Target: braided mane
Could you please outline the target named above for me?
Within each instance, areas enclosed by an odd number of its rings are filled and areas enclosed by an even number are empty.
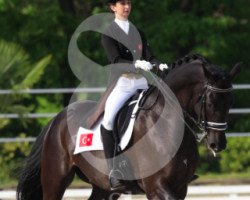
[[[182,66],[184,64],[190,63],[190,62],[198,60],[201,61],[204,66],[206,66],[212,63],[206,58],[199,54],[195,53],[191,53],[187,55],[181,58],[180,58],[174,62],[170,65],[170,68],[173,69],[177,67]]]
[[[196,61],[200,61],[202,66],[204,67],[210,71],[212,76],[213,76],[211,80],[208,80],[213,82],[213,83],[217,82],[217,84],[222,85],[226,85],[231,84],[230,77],[228,73],[224,70],[218,66],[212,63],[206,58],[199,54],[195,53],[191,53],[179,59],[170,65],[170,69],[172,70],[178,67],[183,66],[186,64],[192,63],[192,62]]]

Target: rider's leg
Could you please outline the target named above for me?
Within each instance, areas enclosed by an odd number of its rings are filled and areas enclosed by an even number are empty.
[[[109,175],[110,181],[111,189],[119,189],[123,186],[122,181],[120,181],[122,174],[116,168],[115,170],[114,160],[111,158],[114,156],[115,144],[113,133],[114,120],[117,113],[127,100],[135,93],[137,89],[146,89],[147,87],[147,82],[145,78],[139,79],[130,79],[122,77],[120,77],[115,87],[109,96],[106,102],[103,122],[101,128],[101,133],[103,141],[105,155],[107,159],[110,172],[110,177]]]
[[[124,187],[122,182],[121,180],[122,174],[118,171],[115,168],[114,161],[112,158],[114,157],[115,149],[115,144],[113,132],[113,126],[114,120],[116,115],[119,110],[129,98],[133,95],[133,91],[131,89],[131,80],[122,78],[120,78],[117,83],[115,87],[109,96],[106,102],[105,109],[105,111],[103,121],[101,128],[101,134],[103,142],[105,157],[106,157],[109,171],[109,175],[111,190],[120,189]]]
[[[139,89],[147,89],[148,87],[147,80],[143,77],[139,79],[130,79],[122,77],[120,77],[115,87],[109,96],[106,102],[105,109],[105,111],[102,125],[108,130],[113,130],[114,123],[114,119],[115,119],[117,113],[127,100]]]
[[[124,185],[122,181],[122,173],[115,168],[115,165],[113,157],[114,155],[115,143],[112,131],[110,131],[104,128],[102,124],[101,126],[101,134],[104,147],[104,153],[107,160],[107,163],[109,172],[109,176],[110,186],[111,190],[123,189],[124,187]]]

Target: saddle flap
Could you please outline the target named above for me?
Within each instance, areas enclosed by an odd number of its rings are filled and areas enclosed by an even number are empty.
[[[139,96],[142,91],[143,90],[137,90],[137,92],[129,99],[127,101],[119,111],[116,116],[115,121],[114,131],[114,135],[117,137],[115,139],[117,144],[119,144],[123,135],[124,135],[128,127],[131,120],[131,118],[136,118],[138,112],[137,112],[133,114],[133,111],[138,100]]]
[[[108,97],[114,88],[115,87],[115,83],[112,83],[106,90],[101,97],[97,105],[96,106],[95,110],[92,114],[91,113],[88,117],[86,121],[87,128],[91,129],[95,126],[102,116],[104,112],[105,106],[106,101]]]
[[[137,91],[124,105],[120,110],[116,116],[115,120],[114,133],[116,144],[120,144],[118,149],[120,149],[124,150],[127,145],[128,145],[129,141],[131,138],[135,121],[138,115],[140,110],[146,101],[147,97],[148,99],[148,94],[152,92],[152,85],[149,89],[145,90],[137,90]]]

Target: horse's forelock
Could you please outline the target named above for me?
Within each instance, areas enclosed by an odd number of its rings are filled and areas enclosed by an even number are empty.
[[[231,86],[231,79],[229,73],[224,70],[218,66],[211,64],[209,64],[206,68],[210,73],[211,75],[209,77],[205,77],[207,78],[207,82],[212,85],[216,86],[220,88],[226,88]]]

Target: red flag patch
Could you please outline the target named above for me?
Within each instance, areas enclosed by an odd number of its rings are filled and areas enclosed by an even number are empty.
[[[140,50],[144,49],[143,48],[142,44],[138,44],[138,49]]]
[[[80,145],[79,143],[80,147],[91,146],[92,146],[93,134],[94,133],[88,133],[86,134],[81,134],[80,137]]]

